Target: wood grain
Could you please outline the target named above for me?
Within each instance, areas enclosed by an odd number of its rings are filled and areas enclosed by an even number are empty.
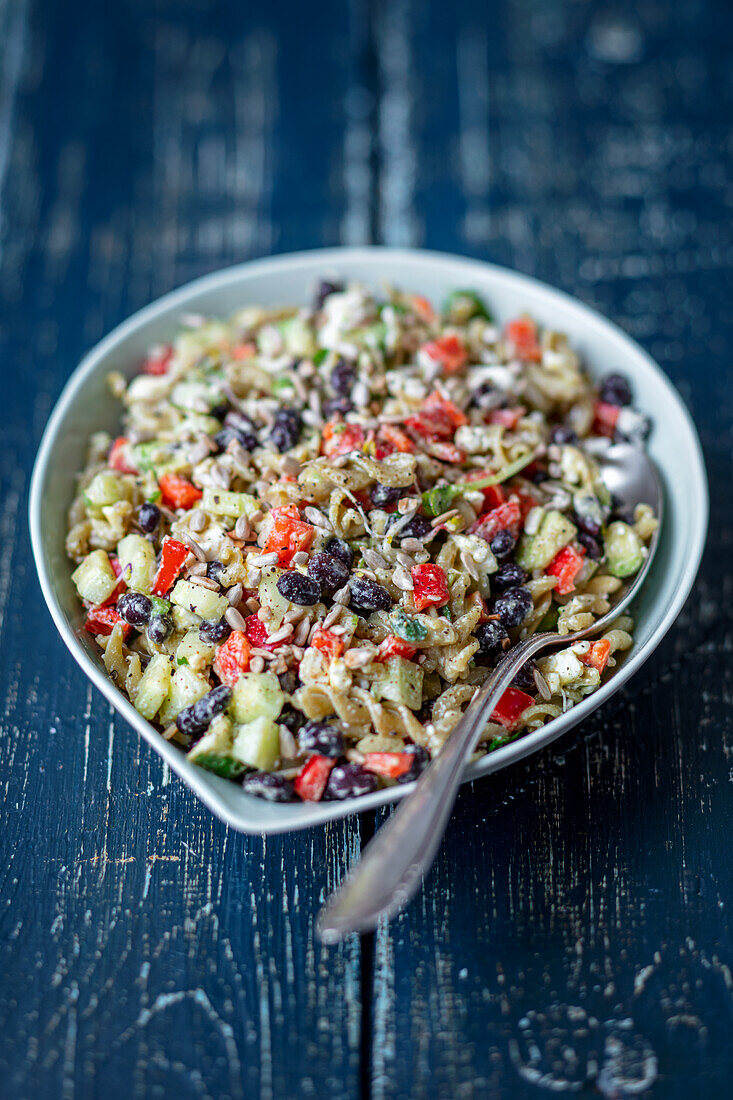
[[[0,360],[7,411],[0,454],[0,778],[4,791],[0,870],[0,1092],[14,1098],[221,1097],[528,1098],[549,1093],[716,1100],[729,1095],[733,998],[731,927],[731,608],[731,383],[730,64],[733,19],[709,0],[680,9],[656,0],[622,10],[595,3],[418,4],[416,0],[355,0],[319,5],[137,0],[69,6],[50,0],[0,0]],[[711,535],[699,583],[676,627],[635,680],[583,727],[540,756],[463,790],[434,871],[408,913],[373,937],[324,951],[313,939],[316,910],[382,816],[267,840],[233,835],[206,811],[83,681],[58,641],[35,582],[24,518],[28,479],[40,433],[63,383],[85,350],[132,310],[194,275],[268,251],[371,241],[452,249],[512,265],[561,286],[616,319],[662,363],[692,409],[705,445],[713,499]]]

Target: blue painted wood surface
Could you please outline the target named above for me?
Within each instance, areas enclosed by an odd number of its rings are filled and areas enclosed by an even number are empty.
[[[730,924],[733,800],[731,488],[733,230],[730,219],[733,20],[723,4],[643,1],[632,7],[540,0],[431,5],[412,0],[327,0],[319,5],[157,0],[64,4],[50,0],[0,0],[0,366],[7,412],[0,455],[0,780],[4,788],[0,869],[0,1093],[14,1098],[139,1097],[542,1097],[548,1089],[580,1095],[727,1098],[733,1069],[733,947]],[[48,411],[82,352],[131,311],[188,278],[247,257],[320,245],[369,241],[442,247],[518,267],[576,294],[620,323],[660,361],[692,409],[704,443],[714,499],[710,540],[698,585],[680,620],[642,672],[580,731],[514,769],[463,789],[435,868],[416,904],[388,928],[338,949],[320,949],[312,929],[320,901],[354,859],[376,820],[357,820],[267,841],[235,835],[211,817],[81,680],[44,610],[30,557],[24,509],[30,468]]]

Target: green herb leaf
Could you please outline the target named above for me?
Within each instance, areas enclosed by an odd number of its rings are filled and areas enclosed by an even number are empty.
[[[423,641],[427,636],[428,631],[426,625],[418,618],[407,615],[402,609],[398,609],[393,613],[391,621],[394,634],[398,637],[409,642]]]
[[[168,600],[155,596],[151,597],[153,612],[153,614],[160,615],[168,613],[171,608],[171,604]]]
[[[469,482],[459,482],[452,485],[436,487],[422,494],[423,508],[427,515],[435,517],[450,509],[455,499],[470,490],[478,490],[498,484],[508,480],[534,461],[534,455],[530,453],[517,459],[495,474]]]

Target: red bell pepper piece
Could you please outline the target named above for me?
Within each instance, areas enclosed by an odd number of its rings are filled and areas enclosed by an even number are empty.
[[[413,753],[395,752],[374,752],[365,754],[363,764],[364,769],[386,778],[396,779],[406,774],[414,765],[415,757]]]
[[[365,434],[360,425],[350,424],[336,421],[332,421],[325,424],[323,429],[321,450],[324,455],[332,457],[360,450],[365,440]]]
[[[557,553],[545,570],[546,574],[558,578],[554,591],[561,595],[567,595],[575,589],[575,578],[582,568],[585,552],[583,548],[576,550],[572,545],[567,545]]]
[[[167,536],[163,541],[161,552],[161,558],[152,588],[152,594],[159,597],[164,597],[172,586],[190,552],[189,547],[177,540]]]
[[[243,342],[237,344],[232,347],[230,353],[232,359],[238,361],[245,360],[252,357],[256,354],[257,349],[255,344],[250,342]]]
[[[324,793],[330,772],[336,762],[334,759],[320,755],[314,755],[304,764],[294,781],[294,789],[301,799],[308,801],[320,801]]]
[[[466,453],[452,443],[441,441],[433,441],[428,446],[429,453],[443,462],[460,464],[464,462],[466,457]]]
[[[421,349],[432,359],[441,362],[445,374],[450,375],[458,372],[468,359],[468,352],[460,338],[454,334],[450,334],[424,344]]]
[[[467,416],[449,400],[436,390],[425,401],[420,411],[416,416],[407,418],[405,422],[407,426],[425,438],[435,440],[446,440],[452,438],[457,428],[468,423]]]
[[[173,348],[169,345],[163,345],[153,351],[146,360],[143,366],[143,372],[149,375],[159,376],[167,374],[168,372],[173,355]]]
[[[126,590],[127,586],[124,580],[120,580],[118,584],[108,598],[99,606],[106,607],[110,607],[116,605],[117,600],[122,593]],[[120,578],[122,571],[118,558],[114,555],[109,555],[109,560],[116,577]]]
[[[535,702],[532,696],[518,689],[509,687],[500,698],[492,715],[491,720],[509,729],[516,725],[524,711]]]
[[[113,607],[105,605],[98,605],[90,608],[84,625],[86,631],[94,635],[110,635],[115,625],[120,622],[124,623],[123,635],[126,639],[132,627],[124,621],[118,611]]]
[[[162,495],[163,504],[170,508],[188,510],[192,508],[203,496],[202,491],[185,478],[179,475],[171,473],[164,473],[160,479],[159,483]]]
[[[417,648],[406,641],[390,633],[379,645],[378,648],[377,661],[383,663],[392,657],[397,656],[410,660],[417,653]]]
[[[515,429],[527,410],[523,407],[519,406],[511,409],[495,409],[491,411],[488,417],[489,424],[498,424],[510,430]]]
[[[218,648],[213,664],[214,671],[222,683],[229,687],[233,687],[242,673],[248,671],[250,659],[250,646],[246,634],[242,631],[232,631],[226,641]]]
[[[379,429],[377,436],[378,448],[380,445],[383,447],[389,446],[390,449],[384,451],[381,457],[396,450],[402,453],[413,453],[415,450],[415,445],[408,435],[401,429],[394,425],[382,425]]]
[[[592,427],[592,434],[613,438],[621,409],[621,407],[601,401],[596,401],[594,407],[594,421]]]
[[[534,321],[528,317],[521,317],[507,323],[505,327],[505,336],[508,342],[513,345],[514,351],[518,358],[528,361],[540,361],[542,357],[542,350],[537,338],[537,327]]]
[[[339,636],[326,629],[318,627],[311,638],[310,644],[321,651],[330,659],[339,658],[343,653],[345,648],[343,639]]]
[[[611,649],[611,643],[606,639],[602,639],[591,642],[589,650],[583,654],[579,654],[579,660],[585,665],[596,669],[599,673],[603,673],[608,663]]]
[[[252,648],[259,648],[274,652],[282,643],[271,644],[268,639],[267,629],[265,623],[260,620],[256,614],[245,617],[245,630],[247,638]]]
[[[428,607],[440,607],[448,602],[450,594],[445,573],[440,566],[428,563],[412,566],[411,573],[414,586],[413,595],[416,609],[420,611]]]
[[[523,526],[528,514],[533,508],[538,506],[540,502],[534,495],[523,490],[514,490],[513,494],[518,500],[521,513],[521,526]]]
[[[292,504],[272,509],[272,526],[264,548],[265,553],[277,552],[279,557],[279,564],[284,567],[288,567],[291,563],[294,555],[300,551],[305,551],[309,549],[315,536],[315,527],[302,521],[296,505]]]
[[[494,485],[482,489],[485,506],[487,510],[493,509],[504,502],[505,496],[501,485]],[[465,476],[464,480],[468,482],[483,479],[490,476],[494,471],[486,469],[484,470],[471,470]]]
[[[435,311],[429,300],[425,297],[418,295],[411,295],[409,298],[410,304],[415,314],[422,320],[429,324],[435,319]]]
[[[117,437],[112,444],[108,456],[108,466],[113,469],[126,474],[136,474],[138,471],[131,463],[129,456],[129,450],[130,446],[129,441],[126,437]]]
[[[509,530],[515,538],[518,536],[522,521],[521,507],[518,500],[510,499],[479,517],[469,529],[469,533],[478,535],[490,543],[500,530]]]

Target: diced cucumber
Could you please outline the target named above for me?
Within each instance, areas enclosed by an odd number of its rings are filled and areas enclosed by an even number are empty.
[[[258,502],[251,494],[223,490],[218,488],[206,487],[203,491],[202,508],[211,514],[232,517],[238,517],[244,514],[248,516],[258,510]]]
[[[637,572],[642,566],[644,559],[644,547],[639,537],[631,526],[621,521],[614,521],[606,530],[604,537],[604,546],[608,569],[611,574],[620,578],[625,578]]]
[[[152,720],[167,698],[171,685],[171,664],[167,655],[157,653],[149,662],[138,684],[134,702],[135,709],[148,720]]]
[[[213,659],[215,652],[215,645],[202,641],[197,628],[188,631],[176,648],[175,659],[177,665],[186,664],[195,671],[202,671]]]
[[[142,472],[153,471],[165,465],[171,459],[171,444],[160,440],[151,440],[134,445],[132,452],[134,465]]]
[[[286,570],[276,567],[269,567],[263,571],[261,580],[258,587],[258,597],[262,606],[267,607],[271,613],[271,618],[268,623],[268,629],[270,633],[281,625],[286,612],[292,609],[291,603],[281,595],[277,587],[277,581]]]
[[[151,592],[156,569],[155,552],[153,544],[141,536],[133,533],[124,537],[119,543],[117,549],[117,554],[122,571],[122,578],[130,589],[148,594]]]
[[[223,616],[229,605],[226,597],[220,596],[214,591],[181,578],[175,585],[169,595],[171,603],[208,620],[218,620]]]
[[[420,666],[401,657],[392,657],[381,665],[376,666],[377,674],[372,686],[374,696],[408,706],[411,710],[418,710],[422,704],[423,671]]]
[[[278,322],[275,326],[282,336],[287,353],[298,358],[308,358],[316,352],[317,346],[312,329],[304,319],[297,315]]]
[[[159,720],[165,726],[173,722],[181,710],[200,699],[211,690],[211,686],[205,677],[197,673],[187,666],[183,665],[176,668],[172,675],[169,692],[160,713]]]
[[[131,485],[121,478],[119,474],[108,470],[104,470],[97,473],[86,487],[83,494],[85,502],[91,509],[100,510],[106,506],[111,505],[123,500],[130,500],[132,495]]]
[[[234,686],[230,709],[236,722],[245,723],[262,716],[274,719],[280,714],[284,700],[284,695],[276,675],[271,672],[242,673]]]
[[[531,535],[523,534],[520,540],[515,561],[524,569],[530,572],[546,568],[560,550],[570,542],[577,534],[577,528],[567,517],[557,510],[551,509],[545,513],[535,534]]]
[[[457,289],[450,293],[443,306],[443,312],[447,319],[456,324],[465,324],[474,317],[479,317],[491,322],[490,315],[484,302],[475,291],[466,289]]]
[[[112,593],[117,585],[118,581],[110,562],[108,554],[104,550],[98,549],[87,555],[71,576],[81,599],[96,605],[103,603]]]
[[[348,333],[346,339],[376,350],[384,351],[387,337],[387,328],[384,322],[380,321],[372,324],[355,329]]]
[[[244,764],[259,770],[272,770],[280,753],[279,730],[278,725],[269,717],[262,715],[257,718],[235,728],[235,734],[232,749],[232,755]]]
[[[220,400],[218,392],[205,382],[191,381],[183,381],[176,384],[171,393],[170,400],[172,405],[176,407],[197,412],[209,410]]]
[[[198,629],[201,621],[199,616],[192,613],[184,607],[174,606],[171,613],[176,633],[185,633],[190,630],[194,629]]]
[[[219,715],[212,722],[206,734],[193,746],[188,754],[188,760],[224,778],[234,779],[244,771],[244,765],[232,755],[233,732],[231,723],[225,715]]]

